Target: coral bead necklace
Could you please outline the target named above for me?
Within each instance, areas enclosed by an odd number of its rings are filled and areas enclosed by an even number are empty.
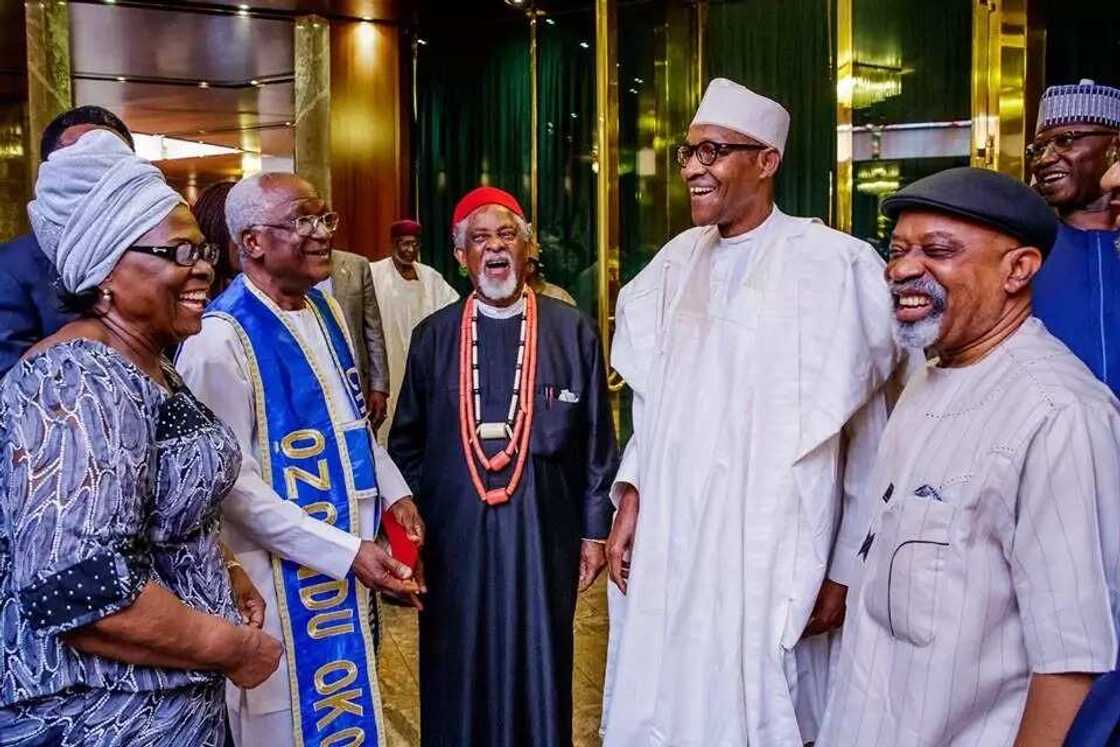
[[[516,490],[524,471],[532,426],[537,356],[537,308],[535,294],[529,287],[523,290],[524,304],[511,398],[505,423],[479,423],[482,408],[479,381],[478,331],[478,300],[476,292],[470,295],[464,306],[460,330],[459,398],[461,443],[472,482],[481,500],[491,506],[506,503]],[[510,465],[516,455],[516,465],[507,487],[487,489],[482,482],[479,465],[489,472],[500,472]],[[481,445],[482,440],[496,440],[506,438],[506,446],[492,456],[487,456]]]

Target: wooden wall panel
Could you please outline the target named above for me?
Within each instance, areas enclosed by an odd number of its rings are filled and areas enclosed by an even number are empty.
[[[343,218],[334,246],[376,259],[388,256],[388,226],[400,217],[408,215],[407,189],[410,158],[408,151],[407,123],[408,93],[402,90],[400,30],[394,25],[377,23],[333,21],[331,31],[331,172],[333,206]]]

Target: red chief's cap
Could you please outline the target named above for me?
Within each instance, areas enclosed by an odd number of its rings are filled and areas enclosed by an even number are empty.
[[[464,196],[454,208],[452,219],[452,225],[456,225],[480,207],[493,204],[505,207],[523,219],[525,215],[523,210],[514,196],[503,190],[492,187],[478,187]]]
[[[420,236],[422,231],[421,225],[417,222],[410,219],[404,219],[393,223],[390,227],[390,238],[397,238],[403,236]]]

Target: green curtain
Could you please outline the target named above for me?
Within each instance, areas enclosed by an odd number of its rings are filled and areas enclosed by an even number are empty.
[[[594,317],[597,310],[596,175],[591,167],[596,126],[594,9],[556,14],[538,24],[539,175],[539,215],[536,220],[546,278],[569,291],[583,310]]]
[[[461,274],[451,252],[451,214],[455,204],[466,192],[483,183],[510,191],[529,211],[531,159],[529,49],[528,27],[522,16],[509,21],[481,24],[476,29],[445,29],[440,33],[424,30],[425,45],[420,48],[417,73],[419,99],[415,143],[420,220],[425,228],[423,261],[437,269],[463,292],[470,284]]]
[[[853,0],[853,46],[857,65],[885,71],[898,70],[901,75],[901,92],[853,112],[854,125],[889,124],[965,120],[971,119],[971,47],[972,7],[969,0],[945,0],[941,2],[914,2],[910,0]]]
[[[1120,87],[1120,7],[1115,0],[1098,0],[1091,2],[1072,2],[1068,0],[1045,0],[1041,3],[1046,23],[1046,52],[1045,67],[1046,85],[1076,84],[1084,77],[1101,84]],[[1033,128],[1034,122],[1027,124]]]
[[[706,29],[705,80],[725,76],[781,103],[791,113],[791,128],[777,184],[776,203],[787,213],[826,219],[830,216],[831,184],[835,161],[836,91],[831,51],[833,32],[830,24],[832,0],[745,0],[710,4]]]

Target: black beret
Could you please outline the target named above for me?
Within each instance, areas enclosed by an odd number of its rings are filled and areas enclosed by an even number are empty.
[[[994,171],[971,167],[959,167],[946,170],[918,180],[885,199],[882,205],[883,214],[895,221],[902,211],[910,209],[938,211],[986,224],[1040,250],[1044,257],[1048,255],[1057,235],[1059,223],[1053,211],[1039,194],[1021,181]]]

